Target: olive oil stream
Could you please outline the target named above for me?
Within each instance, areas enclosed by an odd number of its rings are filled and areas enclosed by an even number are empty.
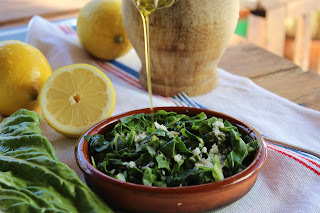
[[[149,40],[150,36],[149,35],[149,15],[157,9],[165,7],[169,7],[177,0],[132,0],[132,1],[138,9],[142,18],[143,25],[144,31],[145,51],[146,70],[147,78],[147,85],[149,96],[150,104],[150,108],[152,116],[152,123],[154,123],[153,120],[153,113],[152,92],[151,74],[150,65],[150,59]]]

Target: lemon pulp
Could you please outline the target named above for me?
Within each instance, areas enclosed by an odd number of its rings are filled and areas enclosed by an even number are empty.
[[[115,104],[115,93],[112,84],[106,75],[96,68],[90,65],[84,64],[77,64],[61,68],[52,75],[45,84],[41,93],[40,100],[40,104],[43,115],[50,125],[58,131],[66,135],[78,137],[94,124],[110,116],[114,110]]]

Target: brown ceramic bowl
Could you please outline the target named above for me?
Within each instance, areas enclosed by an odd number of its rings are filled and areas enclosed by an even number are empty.
[[[168,111],[172,111],[193,116],[203,112],[209,117],[215,116],[227,120],[238,128],[243,135],[248,135],[254,139],[258,139],[260,146],[252,162],[246,169],[234,175],[223,180],[207,184],[181,187],[153,187],[120,181],[105,174],[95,168],[91,163],[88,148],[88,144],[84,137],[86,135],[103,134],[111,130],[116,123],[123,117],[134,114],[145,113],[150,113],[150,108],[131,111],[120,115],[109,118],[97,124],[87,131],[80,139],[76,147],[75,152],[77,163],[84,174],[87,184],[105,200],[109,204],[119,209],[136,212],[200,212],[207,211],[219,208],[231,203],[241,198],[252,188],[256,181],[258,174],[262,167],[265,161],[267,152],[265,144],[261,136],[255,129],[241,121],[221,113],[208,110],[194,108],[174,107],[162,107],[153,109],[155,112],[161,109]]]

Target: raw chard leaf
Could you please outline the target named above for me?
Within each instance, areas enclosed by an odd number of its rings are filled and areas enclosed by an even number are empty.
[[[0,212],[43,212],[47,211],[54,212],[113,212],[110,208],[80,180],[76,173],[65,164],[58,159],[51,144],[45,137],[41,135],[41,129],[39,128],[40,116],[34,112],[22,109],[3,120],[0,126]]]

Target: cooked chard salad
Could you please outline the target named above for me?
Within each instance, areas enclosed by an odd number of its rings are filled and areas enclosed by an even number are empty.
[[[186,186],[202,184],[218,181],[237,173],[245,168],[251,161],[259,145],[258,141],[252,139],[248,136],[242,137],[236,126],[234,126],[227,121],[220,118],[214,117],[209,118],[203,112],[193,117],[182,114],[160,110],[153,114],[153,120],[151,114],[138,114],[122,118],[115,126],[113,130],[105,135],[89,135],[85,137],[89,144],[89,150],[92,162],[95,167],[108,175],[120,180],[140,184],[151,186],[172,187]]]

